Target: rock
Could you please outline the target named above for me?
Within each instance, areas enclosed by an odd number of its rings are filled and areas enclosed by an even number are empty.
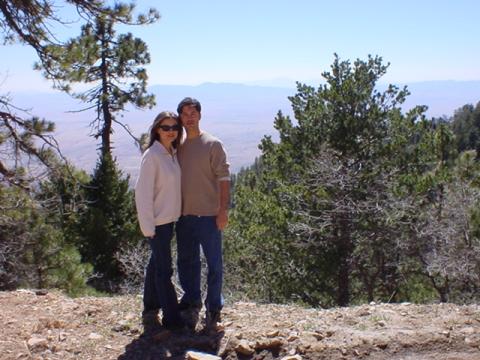
[[[473,335],[473,336],[466,337],[464,341],[465,341],[465,344],[470,345],[468,346],[475,347],[480,346],[480,336]]]
[[[381,342],[374,345],[380,349],[384,350],[388,347],[388,343],[384,342]]]
[[[35,295],[40,296],[44,296],[48,294],[48,290],[44,289],[39,289],[35,290]]]
[[[275,337],[279,335],[279,330],[274,330],[269,332],[265,335],[270,338]]]
[[[186,360],[220,360],[222,359],[218,356],[206,353],[192,351],[188,351],[186,354]]]
[[[283,360],[302,360],[302,357],[300,355],[296,354],[297,355],[289,355],[282,358],[280,359]]]
[[[117,332],[122,332],[128,330],[129,328],[128,326],[119,324],[117,324],[113,326],[111,330]]]
[[[237,345],[235,348],[235,351],[240,354],[248,356],[253,354],[255,351],[249,344],[246,340],[241,340]]]
[[[228,336],[227,337],[223,337],[218,348],[218,352],[217,352],[219,356],[224,356],[224,355],[231,350],[233,341],[230,341],[232,337]]]
[[[287,340],[288,342],[292,342],[300,338],[299,337],[297,334],[292,334],[288,336]]]
[[[475,329],[472,327],[465,327],[467,328],[463,328],[459,331],[462,333],[466,335],[471,335],[475,333]]]
[[[33,294],[35,293],[31,290],[25,289],[17,289],[16,292],[25,294]]]
[[[103,339],[103,336],[97,333],[93,333],[95,332],[91,333],[90,334],[88,337],[90,340],[99,340]]]
[[[260,350],[273,349],[281,347],[283,343],[279,338],[275,338],[271,339],[263,339],[257,340],[255,345],[255,349]]]
[[[27,342],[29,349],[36,350],[46,349],[48,346],[48,340],[44,338],[32,337]]]
[[[332,330],[328,330],[325,332],[325,336],[328,337],[334,336],[332,335],[336,332]]]
[[[125,320],[128,321],[134,320],[136,317],[136,315],[132,313],[129,313],[125,316]]]
[[[302,344],[297,345],[295,349],[297,351],[291,355],[299,354],[306,354],[311,349],[312,345],[310,344],[306,344],[300,343]]]
[[[290,331],[289,335],[288,333],[287,341],[290,342],[294,341],[298,339],[299,339],[299,333],[296,331]]]
[[[304,335],[310,336],[319,341],[323,340],[326,337],[321,333],[316,331],[314,332],[308,331],[303,333],[306,334]]]
[[[361,310],[356,314],[359,316],[367,316],[371,315],[371,312],[367,309],[363,309]]]
[[[122,320],[112,327],[112,329],[113,331],[118,332],[126,331],[130,329],[130,327],[127,321],[126,320]]]

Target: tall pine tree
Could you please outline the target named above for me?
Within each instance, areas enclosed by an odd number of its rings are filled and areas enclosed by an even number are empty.
[[[120,266],[115,256],[116,252],[135,242],[139,239],[138,224],[137,224],[132,192],[129,188],[129,177],[124,177],[109,154],[107,154],[98,160],[92,179],[87,188],[87,207],[79,223],[79,241],[78,246],[84,259],[94,265],[94,269],[100,277],[96,283],[97,287],[110,291],[114,291],[121,276]]]
[[[150,60],[147,46],[141,39],[133,37],[131,33],[117,35],[115,29],[117,24],[142,25],[151,24],[159,18],[158,13],[153,9],[146,15],[140,15],[133,21],[134,5],[117,4],[112,8],[108,8],[93,21],[83,26],[80,36],[67,42],[65,46],[52,45],[47,48],[52,61],[38,64],[38,68],[44,70],[44,75],[53,81],[57,87],[86,103],[88,109],[95,109],[96,117],[91,123],[94,137],[101,139],[100,156],[87,190],[87,208],[80,221],[79,234],[80,241],[78,245],[85,261],[92,263],[101,280],[96,284],[103,289],[115,291],[115,284],[120,278],[120,269],[114,254],[129,242],[133,242],[139,238],[132,193],[128,185],[129,178],[123,176],[112,153],[112,142],[111,137],[115,123],[126,130],[133,137],[128,127],[119,120],[119,116],[129,104],[139,108],[151,107],[155,104],[153,95],[147,93],[146,88],[148,76],[144,67]],[[86,84],[91,87],[85,91],[75,92],[75,84]]]

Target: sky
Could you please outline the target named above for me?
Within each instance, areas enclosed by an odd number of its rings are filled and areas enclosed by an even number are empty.
[[[309,83],[320,81],[322,72],[328,71],[336,52],[342,60],[366,59],[369,54],[381,56],[385,63],[390,62],[390,68],[382,81],[400,83],[436,80],[480,80],[480,27],[478,20],[480,0],[405,0],[401,1],[375,0],[340,0],[334,1],[312,0],[267,0],[219,1],[175,0],[157,1],[137,0],[136,4],[139,11],[154,7],[162,14],[160,21],[150,26],[122,28],[118,32],[129,31],[147,42],[152,60],[148,67],[149,85],[163,84],[196,85],[207,82],[226,82],[271,85],[281,85],[298,81]],[[36,59],[33,51],[27,47],[18,45],[0,46],[0,89],[4,92],[30,90],[52,91],[50,84],[32,67]],[[78,26],[74,23],[68,27],[55,28],[59,37],[78,36]],[[74,16],[65,10],[64,14]]]

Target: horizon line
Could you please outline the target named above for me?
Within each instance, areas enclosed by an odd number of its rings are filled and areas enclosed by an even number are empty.
[[[282,84],[268,84],[268,82],[274,82],[279,80],[271,79],[273,80],[261,80],[241,82],[227,81],[208,81],[192,84],[170,83],[155,83],[147,86],[147,88],[158,86],[167,86],[190,87],[200,87],[210,85],[232,85],[250,87],[281,88],[286,89],[296,89],[296,83],[309,84],[312,82],[322,83],[320,79],[314,79],[307,81],[291,80],[291,84],[292,85]],[[471,83],[480,82],[480,79],[467,80],[447,79],[439,79],[437,80],[425,80],[401,82],[385,81],[378,81],[378,84],[393,84],[404,85],[409,84],[440,83],[440,82],[447,83]],[[5,95],[17,93],[62,93],[62,91],[52,88],[47,89],[35,89],[31,90],[27,89],[19,90],[10,90],[6,89]],[[282,82],[286,83],[290,81],[287,79],[281,79]],[[2,87],[0,85],[0,92]]]

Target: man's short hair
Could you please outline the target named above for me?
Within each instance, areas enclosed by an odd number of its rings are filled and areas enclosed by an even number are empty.
[[[199,101],[197,99],[189,97],[185,97],[178,105],[177,110],[178,115],[180,115],[183,109],[183,107],[191,105],[195,106],[196,109],[200,114],[201,110],[201,105]]]

